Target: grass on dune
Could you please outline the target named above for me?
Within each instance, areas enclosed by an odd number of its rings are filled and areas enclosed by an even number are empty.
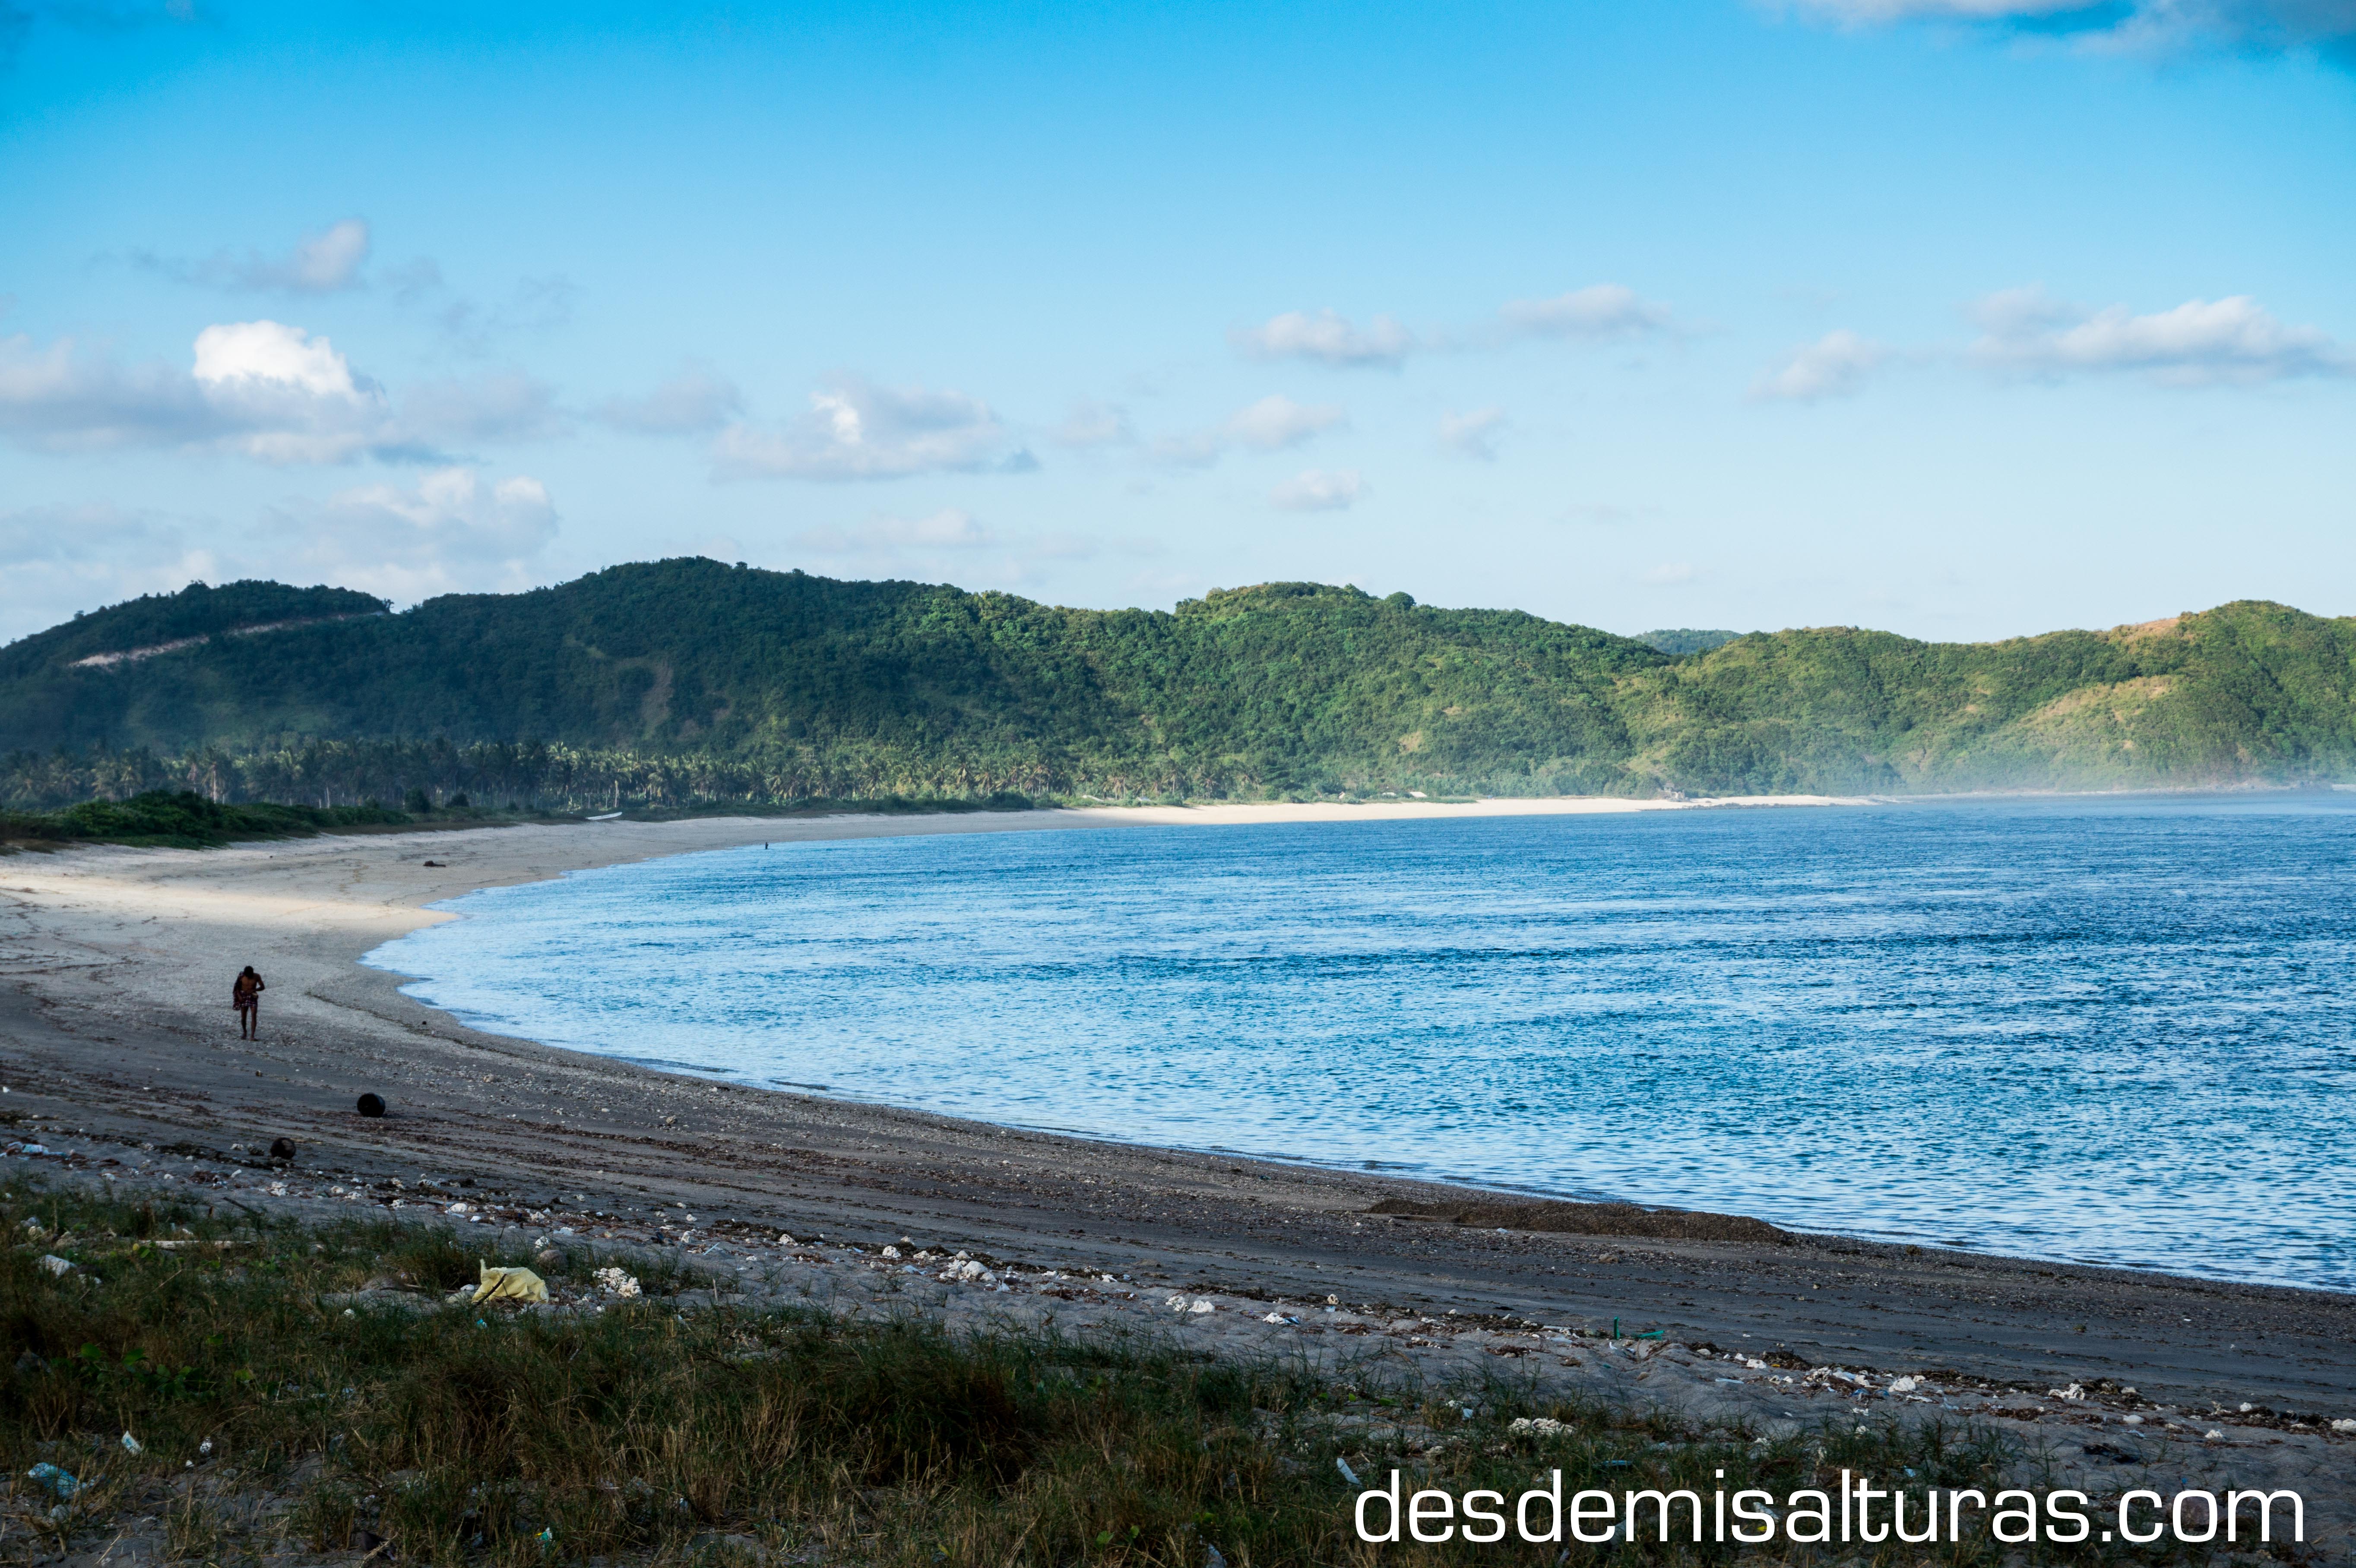
[[[209,1215],[203,1206],[113,1200],[18,1185],[2,1187],[0,1456],[12,1478],[0,1556],[16,1562],[99,1541],[134,1516],[160,1517],[175,1558],[230,1568],[291,1543],[340,1555],[367,1530],[401,1563],[508,1564],[728,1557],[750,1541],[801,1562],[921,1565],[1003,1563],[1205,1566],[1214,1547],[1233,1566],[1374,1563],[1381,1550],[1355,1541],[1340,1456],[1371,1483],[1397,1465],[1410,1484],[1519,1492],[1540,1469],[1562,1468],[1566,1491],[1579,1487],[1762,1486],[1782,1493],[1849,1469],[1920,1477],[1910,1486],[1987,1485],[2011,1456],[1986,1430],[1849,1425],[1760,1444],[1751,1433],[1550,1400],[1504,1380],[1441,1391],[1359,1370],[1323,1375],[1292,1363],[1209,1360],[1164,1344],[1019,1334],[956,1338],[917,1320],[846,1323],[817,1311],[670,1305],[648,1268],[648,1297],[584,1317],[468,1307],[445,1293],[474,1279],[485,1237],[367,1222],[322,1228]],[[1559,1548],[1512,1545],[1406,1548],[1420,1562],[1557,1563]],[[83,1489],[61,1505],[25,1477],[42,1459],[73,1472]],[[369,1285],[414,1287],[416,1307],[347,1306],[337,1296]],[[1647,1561],[1734,1556],[1730,1546],[1619,1548]],[[1520,1414],[1552,1415],[1569,1430],[1537,1443],[1505,1429]],[[1940,1562],[1995,1562],[1986,1541],[1941,1551]],[[542,1273],[580,1275],[601,1262],[581,1250]],[[54,1275],[45,1253],[78,1265]]]

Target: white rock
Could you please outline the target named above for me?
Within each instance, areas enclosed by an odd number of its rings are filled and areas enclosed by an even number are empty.
[[[2337,1433],[2356,1434],[2356,1419],[2336,1419],[2330,1423],[2331,1430]]]
[[[902,1254],[896,1246],[888,1244],[882,1248],[880,1255],[884,1258],[889,1260],[898,1260]]]

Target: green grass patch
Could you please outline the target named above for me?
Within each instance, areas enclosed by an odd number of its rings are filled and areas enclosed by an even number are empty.
[[[1398,1467],[1411,1485],[1519,1492],[1539,1471],[1561,1467],[1566,1486],[1732,1488],[1826,1486],[1845,1467],[1927,1486],[1988,1485],[2016,1456],[1987,1429],[1847,1423],[1784,1439],[1547,1397],[1505,1377],[1442,1390],[1368,1369],[1322,1374],[1297,1363],[1206,1359],[1162,1342],[1018,1334],[956,1338],[922,1320],[847,1323],[818,1312],[720,1305],[684,1311],[657,1294],[672,1283],[648,1268],[648,1297],[585,1315],[476,1308],[447,1297],[475,1277],[486,1237],[366,1221],[322,1228],[211,1216],[200,1204],[117,1201],[17,1185],[2,1188],[0,1455],[14,1479],[13,1509],[45,1551],[93,1543],[134,1516],[160,1519],[169,1552],[190,1563],[241,1564],[285,1541],[340,1553],[368,1531],[403,1564],[718,1559],[751,1541],[816,1562],[890,1564],[1112,1564],[1204,1568],[1213,1547],[1234,1567],[1375,1562],[1354,1536],[1341,1456],[1372,1485]],[[1418,1562],[1556,1563],[1557,1547],[1409,1548]],[[54,1503],[25,1474],[38,1462],[59,1465],[82,1484],[70,1502]],[[1638,1546],[1621,1554],[1647,1561],[1739,1555],[1733,1548]],[[1537,1440],[1506,1431],[1517,1415],[1551,1415],[1566,1429]],[[583,1279],[599,1260],[579,1248],[542,1272]],[[1996,1562],[1994,1547],[1941,1548],[1942,1563]]]

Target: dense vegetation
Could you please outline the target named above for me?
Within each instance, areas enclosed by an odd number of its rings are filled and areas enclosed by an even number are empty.
[[[680,1287],[720,1284],[662,1255],[628,1257],[645,1296],[582,1317],[467,1305],[444,1294],[478,1279],[478,1261],[528,1264],[576,1285],[605,1260],[582,1244],[531,1260],[498,1237],[362,1221],[314,1229],[183,1203],[42,1190],[17,1180],[0,1189],[0,1303],[13,1359],[0,1362],[0,1460],[14,1477],[11,1561],[52,1562],[113,1551],[161,1521],[164,1554],[192,1568],[363,1554],[421,1568],[549,1568],[554,1564],[854,1563],[889,1568],[1098,1564],[1108,1568],[1258,1568],[1378,1561],[1355,1540],[1341,1458],[1374,1478],[1402,1467],[1419,1486],[1520,1491],[1535,1468],[1560,1468],[1565,1488],[1827,1487],[1846,1469],[1902,1482],[1919,1519],[1929,1487],[1993,1488],[2020,1456],[1991,1430],[1853,1416],[1771,1439],[1739,1420],[1704,1427],[1678,1415],[1558,1401],[1505,1375],[1443,1390],[1376,1360],[1322,1374],[1302,1363],[1215,1359],[1149,1338],[953,1337],[915,1313],[888,1322],[720,1304],[688,1309]],[[1641,1527],[1621,1562],[1815,1561],[1813,1549],[1665,1546]],[[1418,1563],[1559,1564],[1559,1547],[1415,1548]],[[1982,1530],[1940,1552],[1942,1563],[1992,1565],[2005,1555]],[[1510,1430],[1526,1414],[1562,1424],[1542,1436]],[[2087,1561],[2152,1557],[2150,1548],[2087,1553]]]
[[[399,613],[344,591],[250,582],[145,599],[90,614],[0,650],[0,801],[37,810],[161,789],[331,809],[403,799],[561,809],[884,798],[1252,798],[1374,794],[1740,793],[2298,784],[2356,778],[2356,623],[2250,602],[2138,626],[1971,645],[1936,645],[1847,627],[1751,634],[1689,653],[1513,612],[1450,610],[1302,582],[1216,592],[1168,612],[1076,610],[916,582],[850,582],[678,560],[626,566],[523,595],[448,595]],[[1687,630],[1649,635],[1666,643],[1719,637]]]
[[[273,804],[224,805],[188,790],[168,793],[158,790],[137,795],[125,801],[91,800],[57,811],[41,813],[0,812],[0,845],[17,839],[48,843],[88,841],[189,848],[211,847],[241,839],[307,836],[322,831],[411,825],[412,814],[374,805],[327,808]]]
[[[1705,652],[1734,640],[1742,634],[1726,629],[1664,628],[1637,634],[1636,640],[1666,654],[1682,655]]]

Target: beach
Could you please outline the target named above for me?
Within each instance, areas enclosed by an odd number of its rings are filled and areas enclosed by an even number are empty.
[[[73,1152],[85,1172],[112,1157],[123,1180],[256,1170],[272,1138],[296,1142],[292,1175],[381,1194],[388,1180],[467,1182],[486,1200],[593,1215],[671,1204],[710,1227],[1020,1259],[1026,1267],[1120,1274],[1203,1294],[1350,1306],[1366,1321],[1434,1325],[1397,1338],[1445,1348],[1447,1318],[1660,1333],[1667,1344],[1737,1349],[1795,1366],[1929,1371],[1990,1392],[1973,1409],[2059,1444],[2133,1412],[2147,1436],[2183,1426],[2193,1450],[2286,1477],[2321,1507],[2356,1446],[2329,1424],[2356,1413],[2356,1296],[1770,1232],[1738,1216],[1668,1217],[1580,1206],[1476,1210],[1483,1196],[1372,1175],[1085,1140],[707,1081],[476,1032],[400,995],[401,978],[355,962],[382,942],[448,915],[425,907],[468,891],[659,856],[767,842],[855,837],[1511,812],[1675,808],[1673,803],[1547,801],[1333,806],[1241,806],[535,826],[278,841],[205,852],[97,848],[0,858],[0,1075],[12,1138]],[[265,976],[259,1040],[239,1040],[229,979],[248,962]],[[1751,1392],[1796,1416],[1806,1405],[1769,1384]],[[642,1222],[615,1221],[616,1239],[664,1241]],[[391,1106],[380,1120],[353,1111],[369,1091]],[[2073,1385],[2097,1392],[2066,1403],[2044,1394]]]

